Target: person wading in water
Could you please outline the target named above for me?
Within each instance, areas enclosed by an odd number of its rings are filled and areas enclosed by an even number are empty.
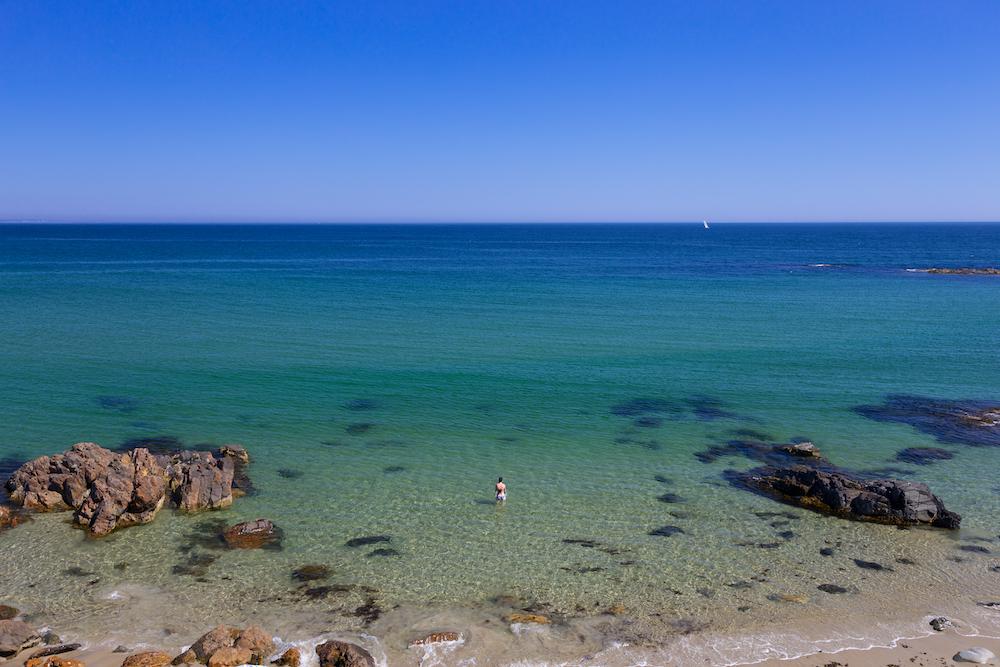
[[[502,502],[506,500],[506,486],[503,481],[503,477],[499,477],[498,481],[495,486],[496,498],[496,502]]]

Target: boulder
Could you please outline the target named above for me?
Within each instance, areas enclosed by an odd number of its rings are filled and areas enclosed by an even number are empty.
[[[272,664],[287,667],[300,667],[301,661],[301,653],[299,648],[295,647],[291,647],[285,651],[276,659],[272,661]]]
[[[20,611],[16,608],[11,606],[5,605],[0,605],[0,620],[7,620],[12,619],[19,615]]]
[[[275,645],[270,635],[264,631],[261,627],[253,625],[243,630],[240,634],[235,643],[235,647],[250,651],[252,658],[253,664],[263,664],[266,659],[275,651]]]
[[[91,482],[88,493],[77,507],[74,521],[87,528],[94,536],[105,536],[117,528],[151,522],[164,503],[166,486],[165,481],[165,471],[149,450],[140,448],[127,453],[118,454],[110,460],[103,473]]]
[[[945,617],[935,617],[929,621],[929,625],[937,632],[941,632],[947,628],[953,627],[953,624],[951,620]]]
[[[461,637],[459,633],[452,631],[445,631],[432,633],[424,637],[410,641],[408,647],[413,647],[431,645],[440,643],[460,641]]]
[[[841,470],[825,470],[803,465],[792,465],[785,467],[766,466],[743,473],[730,473],[732,480],[764,494],[814,511],[852,519],[899,525],[925,525],[957,530],[961,521],[960,515],[945,508],[943,502],[934,495],[924,483],[891,479],[863,480]]]
[[[208,667],[238,667],[239,665],[250,664],[253,659],[252,653],[249,649],[238,647],[225,647],[214,652],[209,658],[207,663]]]
[[[223,536],[226,543],[231,549],[254,549],[279,544],[281,539],[281,531],[274,523],[266,519],[256,519],[256,520],[239,523],[227,528],[224,532]]]
[[[6,488],[12,501],[20,506],[37,511],[49,511],[75,509],[82,504],[89,492],[90,485],[102,475],[116,454],[94,443],[84,442],[73,445],[71,449],[63,454],[39,457],[22,465],[6,482]]]
[[[85,667],[84,663],[78,660],[67,658],[60,656],[47,656],[29,659],[24,663],[24,667]]]
[[[981,647],[974,647],[960,651],[954,656],[954,660],[958,662],[967,662],[979,664],[988,664],[997,657],[988,649]]]
[[[217,459],[211,452],[185,451],[170,456],[168,460],[169,484],[172,499],[179,509],[190,512],[228,507],[233,501],[234,458],[223,456]]]
[[[41,637],[34,628],[23,621],[9,619],[0,621],[0,658],[8,658],[16,655],[22,651],[38,645],[43,641]]]
[[[165,667],[170,664],[171,660],[170,656],[165,653],[157,651],[152,651],[148,652],[143,652],[134,654],[127,657],[122,664],[122,667]]]
[[[209,658],[220,649],[233,647],[240,634],[240,629],[233,627],[219,625],[201,637],[186,651],[173,660],[174,664],[191,663],[195,662],[207,664]],[[193,658],[180,660],[182,657]]]
[[[316,653],[319,658],[320,667],[375,667],[375,661],[369,652],[354,644],[333,640],[316,646]]]

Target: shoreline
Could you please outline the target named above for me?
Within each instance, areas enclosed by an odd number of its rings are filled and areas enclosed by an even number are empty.
[[[348,642],[366,650],[380,667],[390,667],[396,664],[497,666],[602,665],[609,667],[668,667],[700,664],[715,667],[878,667],[907,664],[926,667],[957,664],[952,659],[960,651],[980,646],[1000,656],[1000,625],[982,629],[959,619],[941,631],[931,630],[928,615],[907,624],[913,632],[885,640],[829,635],[822,639],[803,639],[827,626],[814,620],[787,628],[781,636],[770,633],[722,634],[696,632],[660,646],[633,646],[607,637],[601,650],[572,657],[558,648],[548,625],[511,623],[488,631],[484,625],[460,630],[456,641],[453,636],[417,646],[413,641],[435,633],[431,631],[385,627],[371,633],[335,631],[293,641],[273,635],[274,648],[265,659],[253,664],[274,664],[291,647],[301,652],[301,667],[331,667],[320,662],[315,650],[318,645],[331,640]],[[81,648],[58,654],[57,658],[81,661],[86,667],[120,667],[127,657],[140,653],[162,651],[173,657],[186,651],[199,637],[184,637],[184,644],[170,641],[123,644],[130,650],[122,652],[120,639],[104,638],[99,640],[67,635],[50,643],[81,643]],[[758,655],[737,660],[712,659],[741,646]],[[11,665],[23,663],[44,645],[35,646],[8,658]],[[401,630],[412,638],[403,642],[395,635]],[[41,625],[38,635],[59,630]],[[775,642],[782,637],[788,642],[784,647]],[[804,644],[795,648],[793,636]],[[545,655],[545,646],[552,648],[552,655]],[[521,653],[527,643],[534,649]],[[433,616],[425,627],[433,627]],[[48,667],[62,667],[56,661]],[[1000,664],[998,659],[984,664]],[[80,667],[70,662],[64,667]]]

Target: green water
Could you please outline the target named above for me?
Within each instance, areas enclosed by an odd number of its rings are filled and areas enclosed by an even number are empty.
[[[910,273],[905,268],[998,264],[1000,226],[719,225],[708,232],[692,226],[584,226],[300,227],[0,227],[0,457],[13,464],[87,439],[113,448],[130,439],[171,435],[190,447],[242,442],[254,457],[250,471],[257,493],[220,512],[187,517],[164,511],[154,523],[92,542],[54,514],[0,535],[1,597],[67,633],[181,645],[217,621],[259,620],[290,641],[332,632],[368,640],[394,665],[408,634],[448,624],[473,638],[444,661],[504,664],[518,658],[571,663],[597,653],[604,665],[694,655],[722,664],[806,647],[802,633],[705,652],[691,638],[712,635],[763,637],[805,617],[845,638],[892,632],[940,606],[956,613],[984,590],[1000,591],[995,556],[958,551],[973,538],[996,551],[1000,449],[940,443],[907,425],[871,421],[851,409],[899,393],[950,399],[1000,400],[1000,280]],[[729,486],[720,473],[754,465],[741,457],[703,464],[693,454],[731,439],[738,428],[764,432],[777,441],[808,437],[836,464],[863,470],[892,466],[926,483],[965,519],[960,534],[848,523],[781,506]],[[199,531],[257,516],[273,519],[286,533],[281,552],[218,552],[196,542]],[[510,603],[496,596],[515,596],[517,606],[536,605],[562,622],[540,632],[513,635],[498,619]],[[331,566],[331,583],[370,586],[312,600],[289,575],[307,562]],[[638,397],[672,400],[681,410],[653,427],[615,413],[614,406]],[[955,458],[920,467],[893,461],[899,448],[944,446]],[[895,625],[850,624],[844,615],[879,615],[885,599],[892,599]],[[218,557],[199,575],[176,573],[193,553]],[[370,597],[384,614],[370,626],[351,613]],[[362,549],[344,546],[353,537],[383,534],[392,542]],[[509,502],[497,507],[490,491],[499,474],[509,485]],[[893,573],[860,570],[853,557],[893,565]],[[842,597],[816,592],[827,581],[852,590]],[[684,534],[654,538],[649,530],[674,524]],[[617,603],[628,611],[620,617],[600,614]],[[369,556],[376,547],[392,547],[397,556]],[[758,517],[767,511],[790,512],[792,517]],[[779,595],[804,596],[805,602],[782,602]],[[594,539],[596,549],[565,542]]]

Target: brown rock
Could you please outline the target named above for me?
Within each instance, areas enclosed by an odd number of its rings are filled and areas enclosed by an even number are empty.
[[[0,605],[0,620],[7,620],[12,619],[19,615],[20,611],[16,608],[11,606],[5,605]]]
[[[375,667],[375,661],[369,652],[354,644],[334,640],[321,644],[315,648],[320,662],[320,667]]]
[[[122,667],[164,667],[172,662],[169,655],[165,653],[156,651],[144,652],[134,654],[127,657],[122,664]]]
[[[194,651],[188,649],[171,660],[171,665],[185,665],[197,663],[198,659]]]
[[[227,545],[234,549],[252,549],[279,544],[281,539],[281,530],[272,522],[265,519],[256,519],[256,520],[239,523],[226,529],[223,536]]]
[[[169,487],[173,500],[180,509],[186,511],[195,511],[224,508],[232,504],[233,496],[234,459],[230,457],[221,457],[217,459],[209,452],[185,451],[171,456],[167,467],[169,472]]]
[[[6,482],[6,488],[12,501],[20,506],[38,511],[51,511],[77,508],[82,504],[89,492],[90,485],[101,476],[116,454],[93,443],[85,442],[76,444],[64,454],[39,457],[22,465]]]
[[[5,658],[11,657],[26,649],[36,646],[42,642],[42,638],[38,634],[33,627],[22,621],[9,619],[10,620],[0,620],[0,657]]]
[[[240,665],[249,664],[253,657],[251,651],[245,648],[237,647],[224,647],[212,653],[208,660],[208,667],[236,667]]]
[[[219,625],[201,637],[183,654],[174,660],[175,665],[180,657],[190,653],[194,655],[194,660],[186,660],[183,662],[197,662],[206,664],[209,658],[217,651],[223,648],[232,648],[240,634],[240,629],[233,627]]]
[[[252,625],[243,630],[240,634],[235,644],[235,648],[243,648],[249,650],[252,656],[252,660],[254,664],[263,664],[267,657],[271,655],[275,650],[275,645],[270,635],[258,626]]]
[[[300,667],[301,661],[301,651],[296,647],[291,647],[285,651],[282,655],[273,661],[272,664],[287,667]]]
[[[24,667],[86,667],[84,663],[78,660],[67,658],[60,656],[47,656],[29,659],[24,663]]]
[[[101,475],[91,482],[88,494],[78,508],[75,518],[76,522],[86,527],[95,536],[107,535],[117,528],[151,522],[164,503],[166,486],[165,479],[166,472],[148,449],[140,448],[128,453],[118,454],[111,460]]]
[[[527,613],[514,613],[504,616],[503,620],[509,624],[521,623],[522,624],[551,624],[551,619],[543,615]]]
[[[410,647],[429,645],[438,643],[459,641],[461,637],[459,633],[450,631],[432,633],[422,638],[416,639],[409,643]]]
[[[250,458],[248,452],[242,445],[236,444],[224,444],[219,448],[218,452],[221,457],[228,457],[246,465],[250,462]]]

